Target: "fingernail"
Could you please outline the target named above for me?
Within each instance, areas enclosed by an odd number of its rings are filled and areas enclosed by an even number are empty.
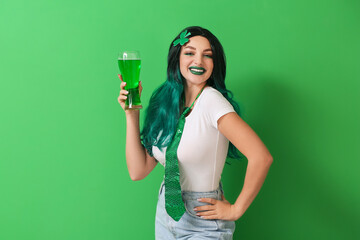
[[[197,208],[192,209],[195,211],[197,211]]]
[[[203,200],[201,199],[196,199],[201,202]]]
[[[196,213],[197,216],[201,215],[199,214],[201,213]]]
[[[127,94],[130,92],[126,91]]]

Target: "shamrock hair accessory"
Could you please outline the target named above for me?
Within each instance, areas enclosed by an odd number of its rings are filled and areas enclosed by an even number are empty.
[[[186,37],[192,34],[189,31],[188,33],[186,29],[185,31],[180,34],[180,38],[174,41],[173,44],[175,46],[179,44],[179,42],[181,46],[185,44],[185,43],[189,41],[188,37],[187,39]]]

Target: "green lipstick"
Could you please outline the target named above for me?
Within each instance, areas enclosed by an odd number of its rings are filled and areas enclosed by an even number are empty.
[[[189,68],[190,72],[195,75],[200,75],[204,74],[206,70],[204,68],[200,67],[197,67],[193,66]]]

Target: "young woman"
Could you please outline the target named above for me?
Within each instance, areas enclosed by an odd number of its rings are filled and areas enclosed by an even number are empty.
[[[146,112],[144,127],[140,134],[139,125],[139,110],[126,110],[127,131],[126,136],[126,160],[131,180],[140,180],[146,177],[159,162],[165,167],[165,176],[160,188],[156,213],[155,230],[156,239],[232,239],[235,228],[235,221],[243,215],[258,193],[264,181],[273,159],[266,147],[257,135],[241,118],[238,106],[232,98],[231,92],[226,89],[225,82],[226,65],[223,49],[217,38],[209,31],[200,27],[187,27],[171,42],[168,57],[167,79],[153,94]],[[243,155],[247,157],[248,162],[244,185],[239,196],[234,204],[230,204],[224,197],[221,181],[221,175],[226,157],[239,158]],[[123,88],[127,83],[121,82],[118,100],[124,110],[127,91]],[[140,83],[140,93],[142,88]]]

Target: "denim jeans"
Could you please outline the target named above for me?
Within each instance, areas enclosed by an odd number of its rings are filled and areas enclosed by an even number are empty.
[[[202,192],[182,191],[182,197],[185,204],[186,211],[179,221],[177,222],[168,215],[165,208],[165,186],[163,181],[160,187],[156,212],[155,225],[155,236],[156,240],[170,240],[175,239],[179,240],[192,239],[206,239],[229,240],[233,239],[233,234],[235,230],[235,221],[231,221],[216,219],[204,219],[197,215],[193,208],[198,206],[209,205],[209,203],[206,203],[197,201],[198,198],[214,198],[221,201],[223,192],[221,181],[217,190],[206,192]]]

